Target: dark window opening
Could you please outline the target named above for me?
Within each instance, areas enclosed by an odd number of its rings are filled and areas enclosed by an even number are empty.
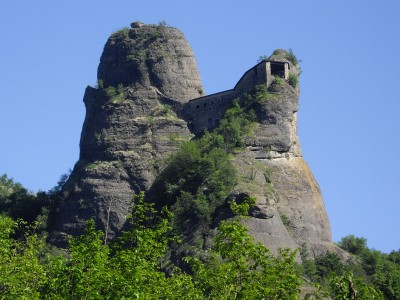
[[[196,105],[196,109],[199,109],[199,105]]]
[[[278,76],[282,78],[285,78],[285,63],[279,62],[272,62],[270,63],[271,67],[271,75],[276,76]]]
[[[204,103],[203,105],[205,109],[207,105],[207,104],[208,103]]]
[[[213,127],[213,122],[212,118],[209,118],[208,121],[208,129],[212,129]]]

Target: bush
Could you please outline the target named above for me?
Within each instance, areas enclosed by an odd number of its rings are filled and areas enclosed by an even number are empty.
[[[275,76],[274,79],[274,83],[280,86],[283,86],[285,82],[281,77],[277,76]]]
[[[251,135],[253,126],[256,119],[255,112],[248,107],[241,107],[238,100],[234,100],[232,108],[228,109],[215,132],[223,137],[225,150],[229,152],[233,150],[234,148],[243,147],[245,143],[245,137]]]
[[[366,239],[364,238],[360,238],[356,237],[353,235],[349,235],[349,236],[342,238],[340,242],[338,244],[341,248],[353,254],[358,255],[359,255],[365,251],[367,247],[366,244]]]
[[[289,77],[288,79],[289,85],[290,85],[294,88],[296,88],[298,84],[298,77],[297,75],[293,73],[289,73]]]
[[[115,36],[119,38],[128,38],[129,36],[130,28],[126,27],[123,28],[113,33],[113,36]]]
[[[287,59],[292,62],[294,66],[298,66],[299,62],[292,49],[289,49],[287,56]]]
[[[271,93],[265,84],[260,84],[262,85],[256,85],[249,93],[245,95],[246,110],[250,112],[252,111],[248,108],[251,108],[254,104],[259,103],[264,103],[268,101],[277,100],[282,99],[282,94],[276,93]],[[254,113],[253,112],[252,120],[255,121],[256,117]]]
[[[109,98],[110,102],[114,104],[123,102],[126,99],[123,85],[119,83],[116,89],[114,86],[110,86],[105,89],[105,95]]]

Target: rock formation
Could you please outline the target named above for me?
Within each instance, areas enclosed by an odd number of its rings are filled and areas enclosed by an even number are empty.
[[[245,73],[234,89],[201,98],[203,91],[192,50],[178,29],[163,26],[147,25],[137,22],[131,24],[132,29],[123,29],[111,35],[105,46],[98,69],[98,88],[87,87],[84,98],[86,116],[83,126],[80,145],[80,157],[69,179],[63,188],[64,198],[60,205],[51,241],[58,245],[65,245],[67,234],[75,235],[82,232],[85,220],[94,218],[98,226],[106,232],[106,238],[113,238],[125,224],[132,196],[142,190],[148,190],[162,167],[164,159],[176,150],[179,141],[188,140],[206,128],[213,129],[234,97],[242,97],[258,84],[268,85],[269,99],[253,104],[259,121],[254,136],[247,138],[247,149],[235,155],[233,162],[238,171],[238,183],[233,194],[240,195],[249,194],[257,198],[256,206],[251,210],[248,225],[253,236],[273,250],[282,247],[298,248],[305,245],[314,256],[335,248],[332,244],[330,226],[319,187],[302,156],[297,135],[297,118],[299,89],[289,76],[297,78],[299,70],[286,51],[278,50],[267,60],[261,62]],[[273,80],[278,76],[282,80]]]
[[[70,177],[63,189],[64,197],[58,210],[56,223],[50,241],[59,245],[65,245],[67,234],[74,235],[81,233],[86,219],[94,218],[99,227],[106,231],[107,238],[111,238],[124,226],[133,194],[148,189],[153,181],[164,158],[177,148],[177,139],[189,139],[193,136],[189,130],[185,121],[177,117],[176,113],[166,104],[167,100],[161,93],[184,103],[193,98],[199,97],[202,92],[202,87],[193,52],[181,32],[174,28],[133,23],[130,29],[124,29],[112,34],[105,45],[98,69],[98,88],[87,87],[84,97],[86,115],[82,130],[80,146],[80,157],[74,168]]]
[[[312,256],[324,254],[327,250],[342,253],[332,243],[330,223],[327,215],[319,186],[307,164],[301,154],[301,150],[297,133],[297,113],[299,106],[299,87],[295,84],[278,84],[272,83],[269,88],[271,94],[265,100],[255,104],[255,108],[259,122],[253,138],[247,140],[248,150],[236,155],[234,163],[239,173],[239,182],[236,190],[237,194],[243,193],[255,196],[257,200],[255,209],[250,213],[252,217],[246,222],[253,236],[273,250],[284,247],[291,248],[307,247]],[[288,63],[291,76],[299,76],[298,66],[288,59],[288,53],[277,49],[268,60]]]

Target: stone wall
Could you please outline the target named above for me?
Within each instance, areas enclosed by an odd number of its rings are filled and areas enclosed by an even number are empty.
[[[196,134],[203,132],[205,130],[210,130],[216,127],[226,111],[231,105],[232,101],[255,87],[256,85],[265,84],[268,86],[273,82],[273,76],[279,76],[285,79],[288,77],[288,62],[272,62],[264,60],[252,68],[245,72],[233,89],[218,93],[190,100],[185,106],[184,114],[189,124],[189,128]],[[274,74],[272,74],[271,67],[272,63],[274,66]]]
[[[270,73],[269,62],[268,62],[264,60],[246,72],[244,74],[237,83],[234,88],[235,92],[239,94],[244,93],[249,90],[253,88],[255,85],[264,84],[268,84],[268,81]]]
[[[189,129],[196,134],[201,132],[205,130],[210,130],[218,126],[220,120],[223,116],[226,110],[230,107],[232,102],[235,97],[235,93],[233,89],[226,91],[199,98],[189,101],[185,108],[185,114],[187,118],[188,124]]]

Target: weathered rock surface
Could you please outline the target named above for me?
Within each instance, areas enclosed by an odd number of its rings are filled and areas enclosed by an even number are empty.
[[[297,132],[297,112],[299,108],[299,89],[297,86],[293,87],[286,82],[279,84],[273,83],[268,87],[270,94],[266,100],[253,104],[258,118],[259,126],[256,128],[253,142],[249,139],[247,144],[251,146],[259,146],[269,150],[269,159],[279,153],[290,153],[296,156],[301,155]],[[278,61],[288,63],[290,72],[294,76],[298,77],[300,72],[298,66],[293,64],[287,57],[289,53],[283,50],[277,50],[267,59],[270,61]]]
[[[140,191],[147,191],[152,185],[165,157],[177,149],[177,141],[187,140],[193,137],[185,117],[184,108],[189,100],[199,97],[203,91],[192,50],[182,35],[177,29],[162,26],[147,25],[132,22],[132,29],[124,29],[111,35],[105,46],[98,69],[99,88],[86,88],[84,99],[86,116],[83,126],[80,145],[80,157],[68,181],[63,188],[64,199],[60,205],[56,224],[50,240],[57,245],[65,245],[67,234],[77,235],[83,231],[85,220],[94,218],[98,226],[106,232],[108,238],[114,237],[125,224],[132,196]],[[313,256],[329,251],[339,251],[332,243],[330,225],[319,187],[302,156],[297,134],[297,118],[299,89],[285,78],[281,84],[268,82],[270,95],[265,100],[254,103],[254,108],[259,121],[252,137],[246,139],[247,149],[235,155],[232,161],[238,172],[238,183],[233,194],[240,195],[247,194],[257,197],[256,206],[251,211],[247,223],[253,236],[274,251],[280,248],[298,248],[306,245]],[[287,63],[291,74],[298,75],[300,70],[288,58],[288,52],[278,50],[268,60]],[[221,103],[217,96],[210,98],[212,104]],[[202,98],[197,106],[206,108]],[[204,118],[210,118],[204,111]]]
[[[174,28],[163,26],[148,25],[132,23],[132,29],[123,29],[111,35],[106,44],[102,55],[98,69],[98,79],[103,81],[105,86],[110,86],[138,84],[157,87],[164,94],[171,98],[186,102],[201,95],[203,89],[198,72],[196,62],[191,48],[181,32]]]
[[[285,247],[294,249],[306,246],[312,257],[323,254],[329,251],[341,252],[332,242],[330,222],[326,211],[319,186],[307,164],[303,158],[297,133],[297,113],[299,106],[299,88],[286,82],[282,84],[273,84],[269,87],[270,95],[265,100],[254,104],[259,123],[255,130],[254,136],[247,139],[247,150],[236,155],[233,162],[239,174],[239,182],[236,188],[236,194],[245,193],[256,197],[256,206],[247,223],[253,236],[275,252],[279,248]],[[290,72],[298,76],[300,72],[297,66],[287,59],[288,53],[278,49],[269,59],[289,63]]]
[[[193,136],[188,129],[186,122],[178,117],[169,104],[176,104],[167,99],[173,98],[183,103],[198,96],[202,88],[198,71],[192,51],[182,34],[176,29],[163,26],[144,25],[138,28],[125,29],[113,34],[106,43],[98,70],[99,88],[88,87],[85,92],[84,101],[86,108],[86,115],[82,130],[80,146],[80,158],[63,190],[65,198],[60,205],[54,230],[50,238],[51,242],[60,245],[65,245],[67,234],[75,235],[83,232],[85,220],[94,218],[99,227],[107,232],[107,237],[111,238],[124,226],[130,206],[132,196],[136,193],[147,190],[153,182],[163,160],[176,149],[178,140],[188,140]]]
[[[239,182],[236,188],[236,193],[252,195],[256,198],[256,206],[250,213],[250,217],[247,223],[253,236],[275,252],[278,248],[287,247],[294,249],[299,248],[305,245],[310,251],[312,256],[322,254],[334,247],[330,245],[332,241],[329,220],[324,205],[319,187],[306,163],[302,157],[290,156],[286,158],[266,159],[257,159],[256,153],[249,151],[238,154],[234,160],[234,164],[239,174]]]

